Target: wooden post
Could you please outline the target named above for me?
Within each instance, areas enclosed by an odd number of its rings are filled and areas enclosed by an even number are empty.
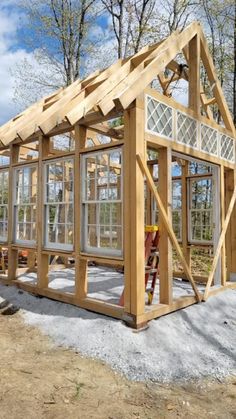
[[[44,167],[43,162],[43,158],[47,156],[49,151],[50,143],[50,139],[41,135],[39,138],[39,151],[38,174],[37,185],[38,185],[37,208],[37,284],[39,288],[47,288],[48,286],[49,259],[48,255],[43,253],[44,241],[44,236],[43,232],[46,224],[44,206],[44,196],[45,182],[43,173]]]
[[[152,207],[153,199],[152,194],[150,190],[150,189],[146,183],[146,209],[145,207],[146,213],[146,223],[147,225],[151,225],[153,223],[152,214]],[[150,173],[152,176],[153,178],[153,165],[148,165],[148,166]]]
[[[187,161],[186,160],[182,166],[182,174],[181,178],[182,190],[182,241],[183,253],[191,271],[191,250],[189,245],[188,247],[188,203],[187,182],[187,177],[189,173],[189,162]]]
[[[159,212],[160,241],[159,246],[159,252],[160,260],[159,264],[160,276],[160,303],[165,304],[172,304],[172,292],[173,270],[172,245],[167,231],[165,225],[163,218]],[[168,220],[171,225],[172,223],[172,176],[171,171],[172,161],[171,148],[161,148],[158,155],[159,169],[159,193],[163,203],[164,208],[168,216]]]
[[[15,240],[14,234],[15,225],[14,204],[14,195],[15,191],[14,178],[14,171],[13,164],[18,162],[19,154],[19,145],[10,145],[10,159],[9,176],[8,199],[8,280],[12,280],[16,279],[17,274],[18,262],[18,250],[11,247]]]
[[[220,167],[220,204],[221,210],[220,208],[221,216],[221,231],[223,228],[225,217],[225,190],[224,171],[224,167],[222,164]],[[226,248],[225,241],[223,242],[221,253],[221,283],[224,287],[226,284]]]
[[[125,132],[124,155],[124,215],[124,245],[125,243],[124,256],[125,288],[124,293],[124,311],[134,316],[140,315],[144,313],[145,303],[145,282],[144,277],[145,273],[144,254],[144,178],[142,173],[136,160],[136,154],[139,153],[146,161],[146,147],[144,137],[144,104],[143,97],[135,101],[135,106],[124,112],[124,128]]]
[[[86,147],[87,134],[87,128],[81,125],[75,125],[75,149],[74,172],[74,232],[75,254],[75,292],[77,300],[82,300],[86,298],[87,294],[87,259],[80,258],[81,237],[81,183],[80,150]]]
[[[197,34],[189,43],[189,107],[194,110],[198,114],[200,114],[201,101],[200,96],[200,38]]]
[[[232,273],[236,274],[236,208],[234,208],[226,235],[226,252],[227,274],[227,280],[230,280],[230,274]],[[225,211],[227,212],[230,201],[234,188],[236,184],[236,171],[228,170],[225,177]]]

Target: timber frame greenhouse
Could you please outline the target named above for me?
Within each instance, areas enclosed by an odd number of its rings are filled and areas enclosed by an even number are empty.
[[[0,211],[1,283],[13,285],[30,292],[120,319],[138,329],[152,319],[202,301],[215,294],[228,288],[236,288],[236,226],[235,127],[214,68],[205,37],[199,23],[194,22],[181,32],[177,31],[161,42],[145,47],[128,59],[119,60],[105,70],[95,72],[83,80],[79,80],[32,105],[0,128]],[[198,248],[210,256],[207,270],[200,274],[193,269],[193,257]],[[203,70],[207,76],[206,86],[201,84],[200,76]]]

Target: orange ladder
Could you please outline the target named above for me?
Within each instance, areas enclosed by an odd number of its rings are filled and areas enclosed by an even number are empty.
[[[159,264],[159,254],[158,250],[160,234],[159,236],[159,230],[158,226],[154,225],[149,225],[145,227],[145,292],[147,292],[148,298],[148,305],[152,304],[155,288],[157,277],[159,270],[158,268]],[[119,300],[119,305],[124,306],[124,289]],[[148,286],[151,279],[151,286],[149,289]]]

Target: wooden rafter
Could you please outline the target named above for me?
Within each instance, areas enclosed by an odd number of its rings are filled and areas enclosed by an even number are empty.
[[[191,86],[200,82],[200,94],[200,101],[209,119],[214,119],[210,107],[216,103],[222,116],[226,128],[235,135],[235,128],[216,74],[202,30],[198,23],[194,22],[181,33],[177,31],[170,35],[167,39],[150,46],[146,46],[133,56],[116,62],[106,69],[101,71],[96,71],[83,80],[78,80],[66,88],[62,88],[33,105],[4,125],[0,129],[0,148],[6,147],[13,142],[29,141],[41,133],[50,137],[55,132],[71,131],[78,122],[86,125],[93,124],[108,119],[110,114],[115,113],[128,108],[133,101],[141,94],[154,78],[158,77],[165,95],[170,96],[169,87],[170,83],[182,78],[190,82]],[[196,79],[192,70],[193,62],[200,59],[199,54],[205,67],[211,84],[214,97],[209,99],[206,96],[200,81]],[[179,51],[184,53],[189,68],[183,71],[183,67],[174,60]],[[198,48],[195,55],[191,56],[194,39],[198,39]],[[163,72],[167,67],[174,73],[170,78],[166,78]]]

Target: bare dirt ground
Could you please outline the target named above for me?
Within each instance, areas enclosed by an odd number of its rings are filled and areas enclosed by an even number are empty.
[[[36,328],[25,326],[19,312],[11,316],[0,316],[0,418],[28,419],[37,418],[109,419],[150,418],[220,418],[224,419],[236,418],[236,377],[223,382],[202,381],[195,384],[175,385],[162,385],[155,383],[137,383],[126,380],[103,363],[90,359],[81,357],[78,353],[55,346],[51,340],[41,334]]]

